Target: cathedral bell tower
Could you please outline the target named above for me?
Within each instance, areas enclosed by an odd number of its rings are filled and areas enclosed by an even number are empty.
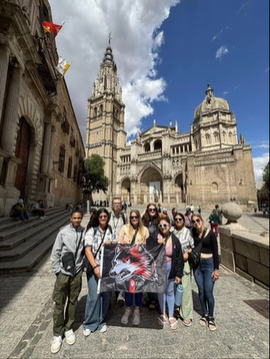
[[[110,200],[116,193],[116,171],[118,151],[124,148],[126,144],[126,133],[124,130],[124,120],[125,106],[122,101],[122,90],[119,84],[119,80],[117,77],[117,67],[114,60],[109,37],[109,43],[106,49],[96,80],[93,84],[91,97],[88,100],[87,115],[86,138],[86,159],[93,154],[97,154],[102,157],[105,163],[105,174],[109,179],[110,183],[106,197],[99,196],[102,200],[106,199]]]

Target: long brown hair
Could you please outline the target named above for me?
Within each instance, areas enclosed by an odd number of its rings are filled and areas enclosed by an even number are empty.
[[[153,203],[149,203],[147,206],[146,210],[142,218],[143,225],[147,227],[149,226],[150,222],[151,222],[156,226],[158,225],[159,221],[159,215],[157,210],[157,206]],[[149,214],[149,207],[154,207],[155,209],[155,215],[151,217]]]

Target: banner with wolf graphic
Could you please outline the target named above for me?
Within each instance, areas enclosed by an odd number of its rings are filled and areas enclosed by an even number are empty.
[[[164,245],[143,245],[123,246],[119,244],[113,244],[109,245],[104,245],[102,249],[101,272],[101,279],[98,286],[98,292],[111,291],[124,291],[133,293],[142,292],[165,293],[167,286],[167,281],[165,255],[165,249]]]

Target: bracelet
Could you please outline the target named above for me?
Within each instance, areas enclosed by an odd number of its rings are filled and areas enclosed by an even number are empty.
[[[100,266],[98,265],[97,265],[93,267],[93,270],[97,268],[98,267]]]

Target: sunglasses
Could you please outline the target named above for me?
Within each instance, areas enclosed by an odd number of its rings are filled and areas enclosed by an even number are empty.
[[[197,220],[192,220],[192,222],[193,224],[198,223],[202,222],[201,221],[200,219],[195,219]]]
[[[109,217],[105,215],[103,216],[99,216],[99,219],[107,219]]]
[[[159,228],[165,228],[169,226],[168,224],[159,224]]]
[[[117,205],[117,206],[122,204],[120,203],[113,203],[113,205]]]
[[[155,212],[157,210],[154,208],[149,208],[148,210],[151,212]]]
[[[181,218],[175,218],[175,220],[174,218],[175,222],[180,222],[184,220]]]
[[[138,219],[138,216],[131,216],[130,219]]]

